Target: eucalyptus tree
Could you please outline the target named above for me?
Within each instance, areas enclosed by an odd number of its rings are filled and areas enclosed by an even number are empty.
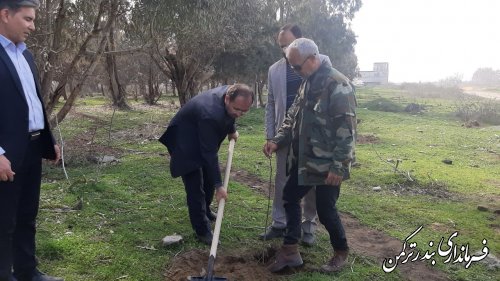
[[[262,87],[267,81],[267,71],[269,66],[281,57],[281,51],[275,42],[279,28],[286,23],[295,23],[300,26],[305,36],[311,38],[317,42],[321,52],[330,56],[336,68],[352,78],[356,74],[357,59],[353,49],[356,42],[354,34],[348,25],[354,16],[355,12],[359,10],[361,4],[361,0],[335,0],[331,1],[315,0],[308,1],[288,0],[263,0],[264,7],[258,18],[259,26],[256,26],[255,40],[246,48],[234,51],[225,51],[220,53],[215,62],[215,79],[226,83],[233,80],[242,80],[248,83],[254,83],[256,92],[262,105]]]
[[[130,107],[127,102],[126,97],[127,94],[125,88],[120,81],[119,70],[117,63],[117,52],[120,52],[116,46],[117,37],[122,38],[124,28],[128,23],[127,15],[129,11],[129,1],[119,0],[117,1],[111,1],[109,8],[113,12],[115,19],[111,23],[107,35],[107,42],[105,46],[105,68],[107,72],[109,95],[113,105],[118,108],[128,110]],[[119,43],[123,43],[121,39]]]
[[[495,85],[500,86],[500,70],[494,70],[491,68],[478,68],[473,74],[471,81],[476,84],[485,85]]]
[[[133,23],[148,34],[151,43],[149,52],[153,60],[166,76],[173,81],[176,87],[181,105],[185,104],[189,99],[198,93],[201,84],[212,76],[214,71],[213,62],[221,52],[229,52],[246,48],[252,40],[255,33],[259,26],[256,21],[263,7],[263,1],[229,0],[212,1],[200,0],[139,0],[132,14]]]
[[[275,44],[273,35],[277,32],[277,28],[272,26],[267,26],[261,33],[257,35],[258,40],[253,40],[245,49],[222,52],[218,55],[214,62],[214,74],[213,79],[217,81],[221,81],[225,84],[229,84],[234,81],[246,83],[250,85],[254,85],[254,90],[257,96],[257,100],[260,105],[264,104],[262,95],[264,85],[267,84],[267,74],[269,66],[273,64],[281,55],[281,49]]]
[[[280,19],[279,20],[281,24],[292,22],[299,24],[305,36],[312,39],[317,43],[321,53],[329,56],[332,61],[333,66],[351,78],[356,75],[357,59],[354,48],[356,41],[355,33],[350,29],[350,24],[355,14],[361,7],[361,0],[311,0],[307,1],[295,0],[276,0],[278,3]]]
[[[117,16],[116,3],[121,0],[42,0],[37,22],[37,29],[32,39],[28,42],[33,48],[38,63],[41,80],[41,88],[48,115],[55,111],[61,97],[65,97],[63,104],[58,110],[51,122],[63,120],[74,104],[76,100],[80,95],[83,86],[88,77],[92,75],[103,53],[108,39],[107,35]]]

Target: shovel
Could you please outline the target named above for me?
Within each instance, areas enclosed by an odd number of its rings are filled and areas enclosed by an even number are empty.
[[[191,277],[190,280],[195,281],[226,281],[229,279],[222,277],[214,277],[214,266],[216,255],[219,238],[221,226],[225,203],[225,199],[221,199],[219,202],[213,238],[211,246],[210,254],[208,262],[207,273],[205,277]],[[233,153],[235,144],[235,140],[233,138],[229,143],[228,153],[223,185],[227,191],[229,179]]]

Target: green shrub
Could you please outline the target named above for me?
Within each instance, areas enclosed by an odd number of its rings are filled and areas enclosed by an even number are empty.
[[[495,100],[482,99],[475,97],[464,97],[457,102],[455,106],[456,110],[456,116],[460,118],[465,122],[468,122],[474,120],[493,125],[500,125],[500,103],[493,101]]]
[[[373,111],[394,112],[400,112],[404,111],[404,107],[400,104],[398,104],[388,99],[384,98],[380,98],[373,100],[366,103],[361,106],[368,108],[368,109]]]

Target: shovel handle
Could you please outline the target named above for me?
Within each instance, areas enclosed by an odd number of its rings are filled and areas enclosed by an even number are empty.
[[[211,246],[210,255],[216,257],[217,248],[219,239],[222,220],[225,204],[225,199],[221,199],[219,202],[213,238]],[[233,152],[234,152],[235,140],[231,139],[229,143],[229,146],[226,166],[225,171],[223,186],[227,191],[232,162]]]

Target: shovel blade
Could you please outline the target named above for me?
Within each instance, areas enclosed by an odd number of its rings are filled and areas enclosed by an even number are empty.
[[[190,277],[190,279],[188,280],[195,281],[226,281],[229,279],[222,277]]]

